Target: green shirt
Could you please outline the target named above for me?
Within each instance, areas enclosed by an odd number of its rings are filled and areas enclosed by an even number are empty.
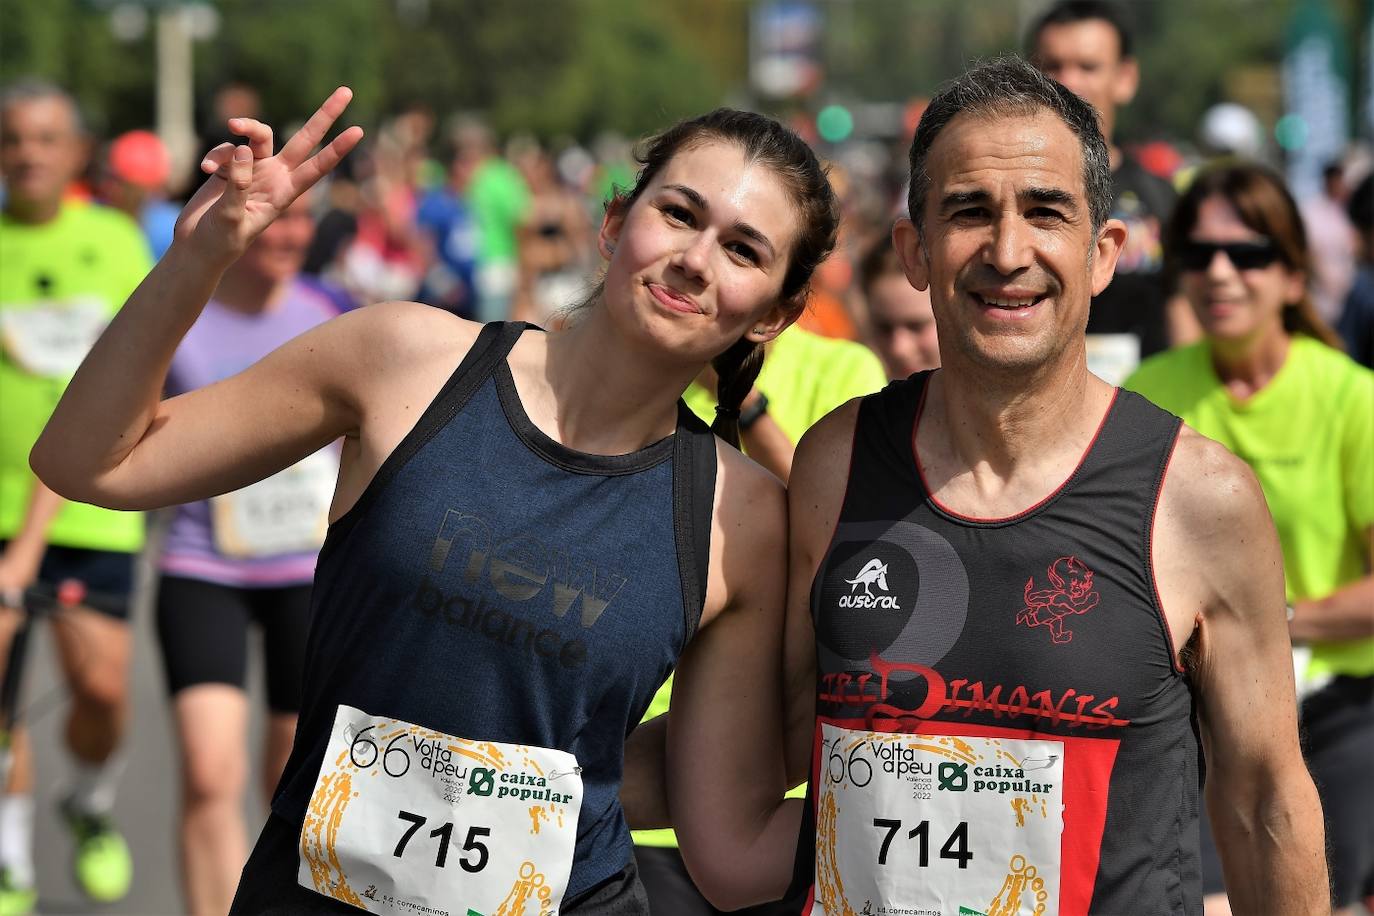
[[[768,413],[795,444],[810,427],[832,410],[853,398],[872,393],[885,386],[887,378],[879,359],[865,347],[854,342],[823,337],[794,326],[789,328],[774,341],[768,351],[755,386],[768,398]],[[685,403],[705,422],[713,422],[716,399],[710,392],[693,382],[684,395]],[[634,843],[641,845],[659,847],[677,847],[673,830],[633,831]],[[672,684],[671,675],[654,696],[645,721],[668,711]],[[798,798],[804,794],[804,786],[789,794]]]
[[[478,261],[484,264],[505,262],[514,263],[518,257],[517,230],[529,206],[529,192],[524,180],[515,168],[501,159],[492,158],[481,164],[475,171],[465,195],[478,233]]]
[[[1305,336],[1296,336],[1281,369],[1265,387],[1244,402],[1233,399],[1215,373],[1207,343],[1170,351],[1146,360],[1125,384],[1183,419],[1196,431],[1221,443],[1250,465],[1259,480],[1280,537],[1289,602],[1321,598],[1367,574],[1369,531],[1374,524],[1374,374],[1341,353]],[[1374,638],[1313,644],[1311,673],[1374,675]]]
[[[28,454],[84,354],[101,330],[153,265],[149,248],[137,225],[120,211],[82,203],[65,203],[56,218],[43,225],[25,225],[0,214],[0,540],[14,537],[24,521],[35,479],[28,465]],[[143,546],[142,516],[67,501],[53,521],[46,537],[49,544],[100,550],[132,552]]]

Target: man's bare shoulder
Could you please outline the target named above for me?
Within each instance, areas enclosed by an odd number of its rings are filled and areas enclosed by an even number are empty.
[[[1263,493],[1253,472],[1247,464],[1219,443],[1206,437],[1185,425],[1181,431],[1168,467],[1161,495],[1160,511],[1166,515],[1171,533],[1188,541],[1215,543],[1243,543],[1248,532],[1254,532],[1256,524],[1267,531],[1272,527]]]

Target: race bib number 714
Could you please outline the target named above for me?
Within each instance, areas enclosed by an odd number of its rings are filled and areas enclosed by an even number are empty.
[[[1037,916],[1058,911],[1064,745],[1051,740],[908,734],[853,730],[823,723],[818,777],[813,788],[817,801],[815,897],[810,916]]]
[[[571,870],[582,791],[581,771],[573,755],[552,749],[459,738],[396,719],[373,716],[341,704],[302,829],[298,881],[304,887],[370,912],[462,916],[550,916],[557,913]]]

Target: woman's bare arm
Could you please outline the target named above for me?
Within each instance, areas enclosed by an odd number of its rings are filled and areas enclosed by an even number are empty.
[[[127,509],[182,502],[233,489],[278,470],[357,426],[359,409],[349,390],[350,373],[339,370],[358,355],[354,322],[336,321],[292,342],[240,376],[167,402],[159,401],[166,372],[178,344],[195,321],[226,269],[279,213],[335,165],[361,138],[361,130],[350,127],[312,158],[310,153],[348,103],[351,92],[340,88],[281,151],[273,156],[271,128],[250,119],[234,119],[229,125],[249,142],[206,158],[214,174],[187,205],[180,217],[175,244],[129,299],[78,370],[32,453],[33,470],[55,491],[73,499]]]

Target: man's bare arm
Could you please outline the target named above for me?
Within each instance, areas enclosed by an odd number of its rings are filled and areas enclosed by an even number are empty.
[[[1282,557],[1262,493],[1250,469],[1222,447],[1185,428],[1170,467],[1155,524],[1155,568],[1162,600],[1176,622],[1180,611],[1196,607],[1197,651],[1191,675],[1198,690],[1203,743],[1208,764],[1207,803],[1233,909],[1237,913],[1328,913],[1330,908],[1320,802],[1299,750],[1294,686],[1285,610]]]
[[[858,401],[853,400],[835,409],[807,432],[799,443],[789,489],[789,563],[783,670],[788,785],[795,785],[809,777],[815,722],[816,662],[815,636],[810,607],[810,590],[817,570],[830,543],[845,493]]]

